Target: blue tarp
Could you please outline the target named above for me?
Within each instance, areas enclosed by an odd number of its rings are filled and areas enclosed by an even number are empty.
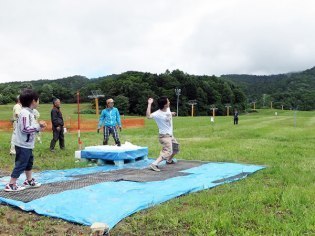
[[[122,219],[134,213],[187,193],[194,192],[214,187],[223,183],[213,183],[214,181],[231,177],[245,172],[252,173],[264,168],[263,166],[249,165],[230,163],[208,163],[184,171],[190,175],[175,177],[163,181],[145,182],[133,182],[129,181],[111,182],[105,182],[73,190],[69,190],[56,194],[49,195],[26,203],[5,198],[0,198],[0,201],[16,206],[26,211],[34,211],[39,214],[61,218],[70,221],[86,225],[90,225],[96,222],[102,222],[108,224],[110,228],[114,227]],[[73,176],[125,168],[145,168],[154,160],[150,159],[124,165],[123,167],[115,166],[106,166],[65,170],[47,171],[35,174],[35,177],[44,184],[59,181],[71,180]],[[8,182],[9,177],[4,177],[0,179],[0,189]],[[19,179],[23,180],[22,175]]]

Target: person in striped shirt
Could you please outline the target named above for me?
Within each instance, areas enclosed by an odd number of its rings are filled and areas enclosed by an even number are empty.
[[[22,109],[18,118],[15,130],[15,137],[14,142],[16,154],[15,161],[15,166],[11,174],[10,182],[6,185],[4,190],[8,192],[13,192],[23,190],[30,187],[39,187],[41,184],[36,181],[32,176],[32,169],[34,158],[32,153],[34,146],[36,134],[47,126],[44,120],[37,123],[35,121],[33,109],[36,109],[39,103],[39,98],[38,94],[34,91],[30,89],[26,89],[21,92],[20,96],[20,100],[22,107]],[[23,184],[23,186],[19,186],[17,183],[18,178],[25,171],[26,179]]]

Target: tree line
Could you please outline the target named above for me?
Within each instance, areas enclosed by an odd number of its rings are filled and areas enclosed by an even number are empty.
[[[226,114],[226,107],[230,105],[230,111],[234,108],[243,111],[252,107],[250,104],[255,102],[257,108],[269,108],[272,101],[273,108],[277,108],[307,110],[314,110],[315,106],[313,99],[315,95],[315,67],[302,72],[266,76],[244,75],[223,75],[219,77],[203,75],[191,75],[179,70],[167,71],[160,74],[132,71],[90,79],[79,75],[53,80],[39,80],[27,82],[13,82],[0,84],[0,104],[12,103],[21,90],[25,88],[34,88],[40,95],[40,99],[42,103],[50,103],[54,97],[60,98],[65,103],[76,103],[76,92],[80,90],[80,98],[81,102],[91,102],[91,108],[95,107],[94,101],[88,97],[94,89],[105,95],[105,99],[100,99],[100,108],[104,108],[106,98],[113,97],[116,101],[116,105],[122,113],[133,115],[144,115],[146,109],[148,97],[158,98],[160,96],[166,96],[170,99],[172,110],[176,110],[177,95],[176,97],[175,88],[181,89],[181,93],[179,97],[179,115],[186,116],[191,114],[191,110],[190,101],[196,101],[194,112],[195,115],[208,115],[212,107],[218,108],[216,114],[221,115]]]
[[[206,115],[210,113],[210,107],[218,107],[217,114],[226,114],[226,104],[244,111],[246,104],[246,97],[243,91],[236,85],[231,82],[223,80],[215,76],[204,76],[191,75],[179,70],[169,71],[168,69],[165,73],[157,74],[131,71],[116,75],[112,75],[91,79],[81,76],[74,76],[56,80],[42,80],[26,82],[15,82],[0,84],[0,104],[5,104],[13,101],[21,89],[28,88],[34,88],[40,95],[40,99],[42,103],[46,103],[51,102],[52,98],[56,97],[60,98],[63,102],[70,103],[76,102],[76,92],[80,89],[80,98],[81,102],[89,102],[94,103],[92,99],[88,98],[92,90],[99,90],[106,97],[99,100],[100,108],[105,107],[105,102],[106,98],[112,97],[116,101],[116,105],[122,113],[134,115],[144,115],[146,110],[148,97],[152,97],[156,99],[160,96],[167,96],[171,103],[172,110],[176,110],[177,97],[175,93],[175,88],[181,89],[179,100],[179,115],[184,116],[191,114],[191,107],[188,103],[192,100],[196,101],[194,112],[195,115]]]

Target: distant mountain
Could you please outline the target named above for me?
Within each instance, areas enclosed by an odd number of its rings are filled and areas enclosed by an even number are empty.
[[[298,72],[266,76],[246,75],[237,75],[233,74],[227,75],[222,75],[220,78],[224,80],[232,82],[237,85],[243,90],[247,97],[249,102],[256,101],[256,107],[271,107],[271,101],[274,108],[281,108],[281,104],[286,109],[315,110],[315,105],[314,101],[315,93],[315,67],[301,72]]]

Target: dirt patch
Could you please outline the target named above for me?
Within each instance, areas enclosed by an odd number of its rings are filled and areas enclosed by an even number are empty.
[[[4,205],[0,205],[0,236],[21,235],[26,235],[24,236],[33,235],[56,235],[83,236],[90,235],[90,229],[88,226],[84,226],[76,224],[69,223],[65,221],[58,219],[42,216],[37,215],[36,213],[30,212],[24,212],[16,208],[11,207]]]

